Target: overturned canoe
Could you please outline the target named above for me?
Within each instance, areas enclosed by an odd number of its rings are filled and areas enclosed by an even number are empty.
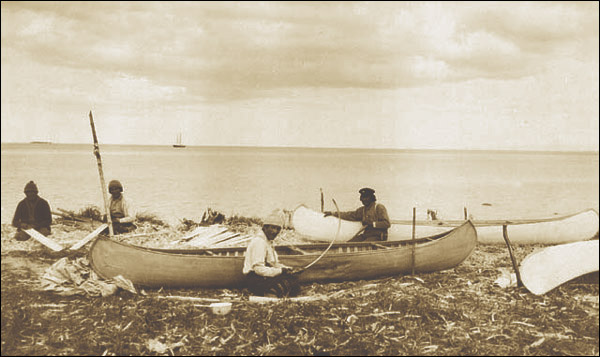
[[[577,242],[558,245],[541,249],[530,254],[522,261],[520,268],[520,273],[523,284],[528,290],[537,295],[542,295],[563,284],[580,276],[594,272],[598,272],[599,268],[599,240],[591,240],[593,241]]]
[[[292,217],[292,225],[295,230],[309,240],[326,242],[332,240],[336,235],[338,224],[338,218],[333,216],[324,217],[323,213],[312,210],[304,205],[300,205],[294,211]],[[361,230],[362,226],[361,222],[342,220],[339,234],[337,240],[342,242],[350,240]],[[393,224],[388,231],[388,241],[394,241],[411,239],[412,235],[412,226],[404,224]],[[423,225],[416,225],[415,237],[420,238],[443,233],[456,227],[457,225],[450,226],[446,225],[437,226]]]
[[[185,287],[216,288],[239,287],[243,282],[243,267],[245,247],[184,250],[145,248],[117,242],[103,236],[96,240],[90,248],[89,259],[91,266],[100,277],[109,278],[119,275],[131,280],[133,284],[150,287]],[[476,246],[477,240],[476,230],[469,220],[462,225],[439,235],[408,241],[368,243],[334,243],[326,254],[312,266],[299,275],[300,282],[361,280],[410,273],[414,267],[416,274],[444,270],[454,267],[466,259]],[[304,267],[311,263],[325,251],[330,244],[323,243],[319,244],[288,245],[276,246],[280,261],[284,264],[294,267]]]
[[[471,221],[476,226],[479,244],[505,244],[502,226],[507,224],[507,232],[511,243],[520,244],[540,244],[553,245],[588,240],[594,237],[598,233],[599,223],[598,213],[593,208],[575,214],[564,216],[540,219],[518,220],[491,220]],[[322,213],[310,209],[301,204],[293,213],[292,222],[295,230],[310,240],[319,241],[331,241],[335,235],[337,228],[337,218],[330,216],[325,218]],[[464,223],[464,221],[417,221],[415,227],[415,237],[420,237],[438,234]],[[392,225],[388,232],[388,240],[392,241],[410,239],[412,234],[412,221],[406,221],[392,220]],[[348,241],[361,229],[361,223],[343,220],[338,241]]]

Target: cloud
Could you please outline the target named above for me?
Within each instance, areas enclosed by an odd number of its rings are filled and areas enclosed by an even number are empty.
[[[598,39],[598,15],[588,15],[597,5],[561,3],[476,4],[472,3],[340,3],[336,2],[302,3],[205,3],[134,2],[130,3],[2,3],[2,41],[9,51],[21,51],[49,66],[65,66],[107,72],[109,77],[125,74],[168,87],[185,87],[188,94],[206,100],[238,99],[262,95],[271,89],[290,87],[368,88],[383,89],[417,86],[437,82],[508,76],[516,78],[532,74],[547,55],[555,53],[557,47],[570,45],[574,38]]]

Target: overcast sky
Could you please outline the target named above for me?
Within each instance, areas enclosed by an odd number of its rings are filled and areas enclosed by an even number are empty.
[[[92,143],[88,114],[92,109],[100,144],[174,144],[177,133],[182,131],[184,145],[205,145],[339,147],[437,149],[599,150],[599,2],[439,2],[121,2],[1,2],[1,142],[48,140],[61,143]]]

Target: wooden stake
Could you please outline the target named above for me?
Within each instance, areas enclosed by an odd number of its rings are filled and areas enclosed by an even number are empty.
[[[468,208],[464,207],[464,219],[467,220],[468,218],[467,209]]]
[[[416,225],[416,207],[413,207],[412,228],[412,251],[411,258],[412,256],[411,263],[411,275],[414,275],[415,271],[415,252],[416,246],[415,239],[416,233],[415,235]]]
[[[324,196],[322,188],[320,188],[320,192],[321,206],[321,212],[324,212]]]
[[[105,209],[109,231],[109,236],[112,237],[114,235],[109,203],[107,196],[107,190],[104,179],[101,158],[95,127],[91,110],[90,109],[89,115],[92,132],[94,143],[94,153],[96,157],[97,161],[98,169],[103,197]]]
[[[523,285],[518,267],[516,260],[515,256],[514,258],[512,247],[508,237],[507,229],[507,225],[503,223],[503,236],[506,243],[508,247],[509,253],[512,263],[514,269],[516,273],[517,282],[517,286],[523,286]]]

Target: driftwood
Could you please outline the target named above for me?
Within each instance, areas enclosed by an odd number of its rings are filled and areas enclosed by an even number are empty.
[[[197,302],[202,301],[218,302],[222,301],[220,299],[212,298],[195,297],[179,296],[157,296],[158,299],[167,299],[185,301]]]
[[[253,303],[266,303],[289,302],[308,302],[326,300],[329,298],[327,295],[318,294],[320,295],[308,296],[297,297],[283,298],[270,297],[256,296],[249,296],[248,302]]]

